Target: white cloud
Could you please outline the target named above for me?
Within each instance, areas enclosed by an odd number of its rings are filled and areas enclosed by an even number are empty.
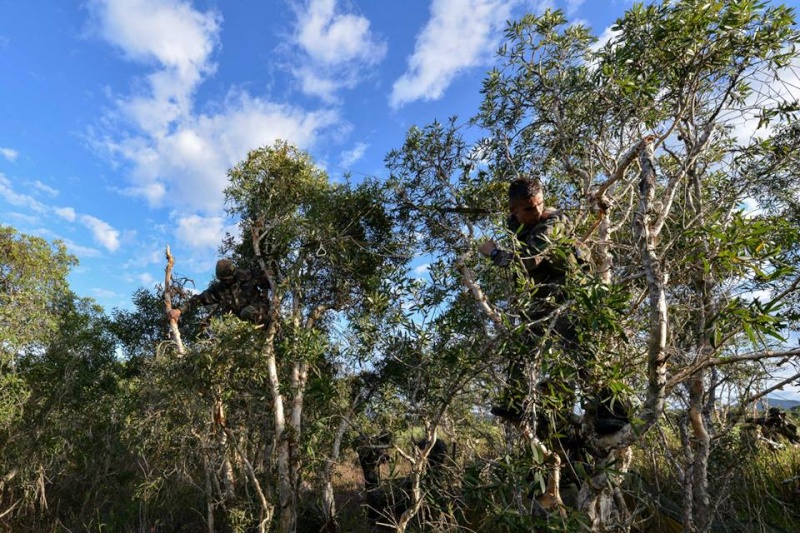
[[[59,240],[64,243],[69,253],[81,258],[90,258],[99,257],[103,254],[98,250],[94,248],[80,245],[46,228],[39,228],[30,231],[31,234],[39,236],[48,240]]]
[[[307,8],[298,22],[296,37],[298,43],[311,59],[322,64],[331,65],[357,61],[373,64],[380,61],[386,53],[386,45],[376,40],[370,32],[370,23],[366,18],[352,14],[336,13],[336,0],[309,0]]]
[[[233,231],[234,227],[230,226],[226,227],[223,218],[218,216],[204,217],[197,215],[192,215],[178,218],[175,233],[180,242],[194,249],[211,248],[218,247],[221,243],[225,233]]]
[[[431,7],[431,18],[416,38],[415,51],[408,61],[408,70],[394,83],[390,97],[390,103],[393,109],[417,100],[434,100],[440,98],[457,75],[466,69],[485,63],[491,58],[499,42],[500,31],[505,25],[516,2],[500,0],[433,0]]]
[[[340,165],[346,169],[361,159],[364,155],[369,145],[364,143],[359,142],[350,150],[342,152],[340,158]]]
[[[282,138],[305,149],[313,144],[321,130],[339,121],[338,115],[331,111],[308,112],[298,108],[278,104],[241,92],[231,92],[225,101],[217,104],[213,113],[199,114],[194,110],[194,91],[214,69],[210,57],[218,43],[221,18],[214,12],[200,13],[186,1],[174,0],[93,0],[92,6],[98,26],[97,33],[123,50],[127,58],[152,66],[153,70],[130,96],[115,98],[116,111],[105,118],[103,133],[92,135],[94,146],[121,163],[130,163],[130,183],[122,189],[124,193],[144,198],[152,205],[178,205],[213,213],[221,210],[227,170],[246,156],[248,151]]]
[[[120,232],[107,223],[97,218],[90,215],[81,215],[78,220],[92,232],[94,240],[108,250],[113,252],[119,248],[119,240]]]
[[[417,266],[413,268],[413,273],[417,275],[418,276],[423,276],[428,274],[430,268],[430,264],[429,263],[425,263]]]
[[[98,298],[109,299],[120,298],[124,296],[111,290],[99,288],[93,288],[91,291],[94,296]]]
[[[741,203],[741,207],[745,218],[751,218],[760,215],[763,211],[757,200],[751,197],[746,197]]]
[[[203,77],[215,69],[210,57],[218,41],[221,20],[217,12],[211,11],[203,13],[194,9],[189,2],[178,0],[91,0],[90,7],[97,23],[96,32],[108,42],[120,48],[126,56],[133,61],[157,65],[158,69],[147,77],[148,92],[118,102],[122,111],[144,131],[165,133],[170,123],[191,112],[191,96]]]
[[[556,5],[555,0],[527,0],[528,11],[538,14],[542,14],[547,10],[556,10]]]
[[[303,59],[295,63],[305,66],[292,69],[292,73],[301,81],[302,90],[307,94],[317,96],[326,101],[332,101],[337,91],[344,88],[352,88],[363,78],[366,67],[380,63],[386,55],[387,45],[370,31],[370,21],[364,17],[337,9],[337,0],[308,0],[302,7],[298,6],[296,10],[298,20],[293,37],[294,43],[302,52]]]
[[[752,91],[745,103],[746,108],[743,112],[737,109],[721,114],[722,119],[728,118],[734,139],[740,144],[745,145],[750,143],[753,139],[766,137],[773,132],[774,123],[759,129],[760,112],[762,108],[771,107],[780,102],[800,102],[800,59],[795,58],[793,62],[775,74],[771,72],[763,72],[750,76],[749,81]]]
[[[621,33],[619,30],[613,30],[611,25],[604,29],[603,33],[599,36],[597,41],[591,47],[592,51],[596,52],[603,48],[604,46],[614,38]]]
[[[37,217],[26,214],[15,212],[7,212],[3,214],[7,219],[12,220],[12,219],[24,224],[31,225],[38,224],[41,220]],[[4,224],[0,223],[0,227]]]
[[[10,162],[15,162],[18,157],[18,151],[8,148],[0,147],[0,156],[2,156]]]
[[[758,300],[761,302],[768,302],[772,297],[772,291],[768,289],[762,289],[758,290],[754,290],[745,292],[739,295],[743,300],[750,301]]]
[[[145,272],[140,274],[136,277],[137,281],[143,286],[147,287],[151,287],[155,285],[156,281],[154,277],[148,272]]]
[[[40,181],[36,180],[33,184],[34,187],[39,190],[52,197],[58,196],[59,192],[58,190],[51,187],[45,184]]]
[[[64,219],[70,222],[74,222],[76,219],[76,213],[74,208],[68,207],[62,208],[54,208],[53,210],[55,214]]]
[[[167,135],[115,140],[106,138],[104,148],[115,155],[133,163],[133,185],[125,190],[129,193],[146,198],[152,205],[167,203],[210,211],[218,210],[222,207],[223,190],[227,183],[227,170],[246,156],[249,150],[272,143],[278,138],[285,139],[303,148],[313,145],[319,131],[339,121],[338,113],[331,111],[307,112],[301,109],[273,103],[243,93],[229,99],[219,114],[188,117],[173,126],[173,131]]]

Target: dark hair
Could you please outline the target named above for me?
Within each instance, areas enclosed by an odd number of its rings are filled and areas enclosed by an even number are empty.
[[[541,183],[537,180],[526,178],[519,178],[510,183],[508,194],[510,201],[526,200],[544,192]]]

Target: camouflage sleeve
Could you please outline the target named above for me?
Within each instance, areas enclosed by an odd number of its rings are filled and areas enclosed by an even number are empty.
[[[194,295],[181,306],[180,310],[182,315],[200,306],[206,306],[220,303],[218,291],[216,285],[212,284],[208,289],[196,295]]]
[[[551,244],[552,240],[557,237],[564,234],[565,228],[565,221],[563,216],[559,213],[548,218],[540,223],[540,226],[536,232],[531,232],[528,236],[525,242],[527,255],[534,256],[544,253]]]
[[[565,228],[565,221],[563,215],[557,213],[541,222],[537,227],[536,231],[532,231],[526,234],[523,239],[523,249],[519,253],[502,249],[498,249],[491,258],[494,264],[501,267],[506,267],[516,258],[521,259],[526,268],[529,272],[538,267],[543,260],[542,255],[550,245],[552,239],[563,233]]]

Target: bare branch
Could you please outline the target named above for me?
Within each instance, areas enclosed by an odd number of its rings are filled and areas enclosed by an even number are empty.
[[[172,309],[172,305],[170,291],[170,286],[172,271],[174,264],[174,258],[171,253],[169,245],[166,246],[166,253],[167,265],[165,269],[164,298],[166,312],[169,316],[169,313]],[[171,340],[176,343],[178,353],[181,357],[184,353],[184,348],[176,319],[169,318],[169,325]]]

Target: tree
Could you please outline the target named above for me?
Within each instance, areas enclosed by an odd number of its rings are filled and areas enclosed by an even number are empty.
[[[270,297],[271,317],[265,329],[262,351],[268,370],[277,463],[277,492],[281,531],[293,531],[296,526],[297,500],[302,474],[303,410],[310,369],[323,368],[334,312],[371,307],[374,294],[387,274],[405,261],[401,244],[393,233],[393,221],[383,207],[383,192],[377,184],[367,181],[357,186],[330,184],[325,174],[315,166],[308,155],[280,140],[272,146],[251,151],[246,159],[229,171],[231,184],[226,190],[229,213],[242,221],[242,241],[230,237],[225,246],[243,263],[260,265],[272,288]]]
[[[18,360],[24,354],[44,349],[58,325],[57,303],[68,294],[67,274],[76,261],[74,257],[68,255],[62,243],[51,244],[40,238],[21,234],[9,226],[0,226],[0,313],[0,389],[0,439],[7,442],[16,429],[16,424],[23,412],[23,407],[30,395],[30,388],[18,371]],[[12,466],[2,473],[4,485],[17,475],[17,469]]]
[[[500,205],[502,185],[519,175],[538,176],[574,221],[576,238],[591,248],[600,284],[586,278],[570,287],[573,312],[584,344],[596,354],[584,392],[601,382],[622,397],[638,396],[643,404],[633,431],[612,439],[586,435],[595,464],[592,477],[584,479],[577,506],[596,531],[629,530],[631,515],[620,495],[618,471],[624,473],[632,445],[661,423],[667,399],[684,406],[684,454],[676,466],[682,472],[684,524],[686,530],[708,531],[715,507],[708,472],[709,451],[726,426],[713,419],[719,393],[737,383],[741,400],[752,401],[756,375],[751,362],[788,361],[798,354],[781,343],[792,315],[783,308],[796,291],[795,248],[797,224],[778,215],[787,213],[786,192],[772,197],[768,175],[781,175],[785,191],[797,191],[798,184],[785,169],[797,168],[797,144],[788,140],[798,102],[766,88],[779,82],[796,59],[797,35],[789,8],[760,3],[686,0],[634,6],[614,25],[615,37],[598,47],[586,27],[569,26],[560,12],[526,16],[508,25],[507,42],[500,50],[500,65],[486,77],[482,108],[470,124],[485,136],[470,147],[454,121],[410,130],[403,148],[389,155],[388,164],[404,187],[399,204],[425,238],[422,246],[448,263],[451,291],[470,290],[487,325],[481,332],[503,337],[517,322],[504,285],[470,253],[478,236],[493,229],[490,214]],[[771,127],[760,141],[737,141],[737,128],[757,120]],[[534,364],[550,373],[566,365],[557,349],[538,354]],[[740,206],[750,198],[781,207],[747,219]],[[753,291],[770,291],[766,301],[742,296]],[[783,383],[800,377],[791,373]]]

